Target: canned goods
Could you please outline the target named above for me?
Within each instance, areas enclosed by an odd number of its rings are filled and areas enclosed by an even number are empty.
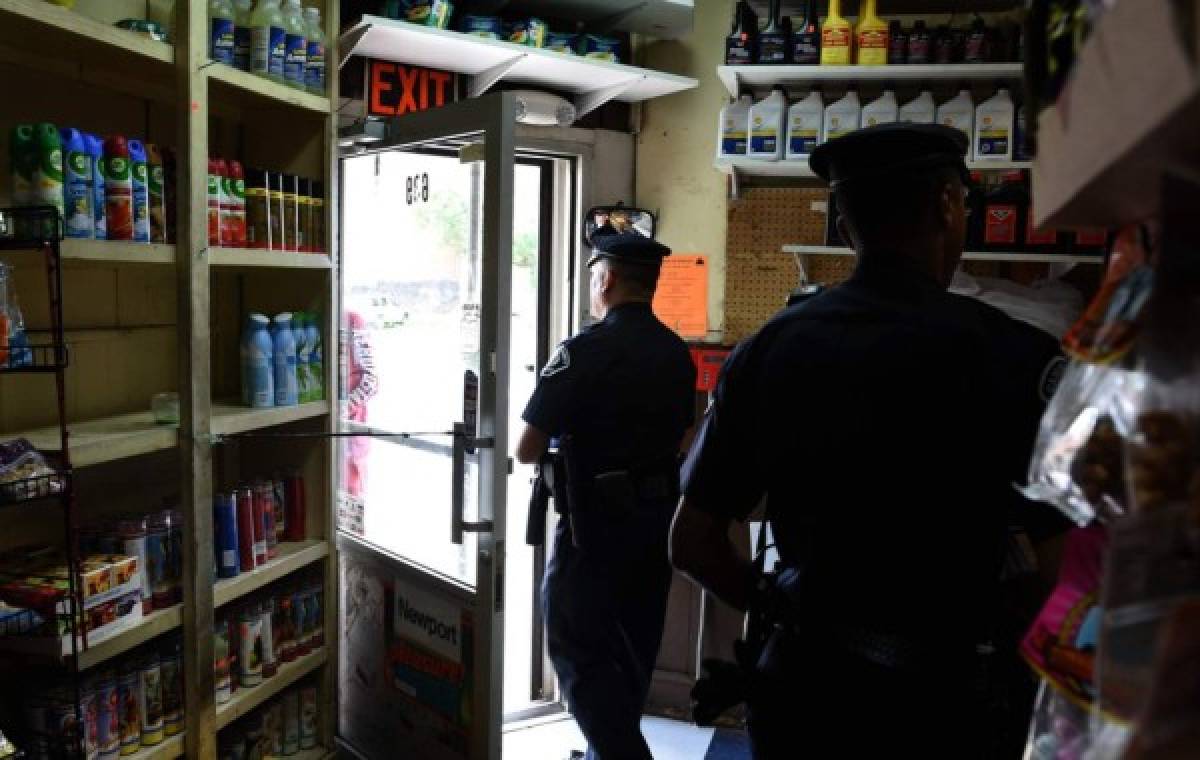
[[[260,627],[262,662],[262,677],[266,679],[274,676],[278,669],[278,661],[275,656],[275,649],[272,624],[274,607],[273,601],[269,599],[263,602],[259,608],[260,612]]]
[[[119,756],[121,743],[120,728],[120,705],[116,680],[112,678],[103,678],[97,682],[95,689],[97,713],[97,746],[99,760],[113,760]]]
[[[324,646],[323,597],[323,586],[315,585],[308,589],[310,632],[311,647],[315,649]]]
[[[255,687],[263,681],[262,659],[261,614],[253,605],[242,610],[239,617],[238,632],[238,660],[239,684],[244,687]]]
[[[164,741],[165,729],[161,666],[158,654],[150,653],[143,658],[140,675],[139,706],[142,721],[141,742],[142,746],[154,746]]]
[[[173,736],[182,733],[184,726],[183,664],[181,646],[177,641],[171,644],[163,654],[161,660],[164,726],[166,736]]]
[[[140,669],[135,667],[127,671],[122,671],[117,684],[119,705],[120,755],[125,756],[134,754],[139,750],[141,742],[142,723],[141,702],[139,695],[142,679]]]
[[[279,625],[276,629],[277,643],[281,652],[280,661],[285,663],[295,661],[297,654],[297,644],[295,636],[295,623],[293,613],[293,600],[289,594],[284,593],[280,597],[277,605]]]
[[[254,515],[254,501],[252,489],[241,488],[236,491],[237,507],[237,521],[239,556],[240,572],[248,572],[253,570],[257,567],[255,546]]]
[[[273,503],[275,510],[275,524],[276,542],[280,543],[286,540],[287,532],[286,493],[283,479],[277,477],[270,481],[273,494]]]
[[[293,755],[299,751],[300,731],[300,717],[299,694],[298,690],[292,689],[285,693],[281,701],[282,707],[283,733],[283,743],[282,754],[286,756]]]
[[[119,521],[118,530],[123,540],[123,554],[137,558],[137,573],[141,583],[142,608],[144,615],[154,610],[153,591],[150,580],[150,571],[148,567],[147,547],[146,538],[147,530],[145,518],[130,518]]]
[[[317,721],[318,705],[316,687],[302,687],[300,691],[300,721],[299,744],[301,749],[309,749],[316,746]]]
[[[218,622],[214,630],[214,666],[215,700],[218,705],[226,703],[232,698],[232,653],[228,621],[223,620]]]
[[[311,644],[308,633],[307,605],[302,591],[296,591],[291,595],[293,615],[293,633],[295,640],[296,656],[305,656],[311,651]]]
[[[267,747],[267,752],[271,755],[277,757],[283,754],[283,706],[281,701],[277,700],[265,710],[264,721],[264,731]]]
[[[261,500],[261,504],[256,504],[256,516],[261,512],[263,527],[263,536],[265,556],[268,560],[278,557],[278,545],[275,526],[274,490],[269,482],[258,482],[254,488],[256,502]]]
[[[98,760],[98,708],[95,691],[90,690],[82,693],[80,699],[80,707],[78,715],[83,721],[82,733],[84,741],[84,755],[87,760]]]
[[[251,494],[252,515],[253,521],[252,527],[253,533],[253,547],[256,567],[266,564],[268,557],[266,534],[266,519],[265,515],[266,505],[258,488],[247,489]]]
[[[168,557],[169,537],[167,527],[157,516],[146,533],[146,550],[147,568],[153,601],[153,608],[160,609],[171,606],[173,600]]]
[[[232,493],[219,493],[214,500],[214,548],[218,578],[232,578],[237,576],[240,571],[238,537],[238,516],[236,495]]]
[[[285,478],[284,486],[286,501],[285,509],[286,515],[286,535],[288,541],[303,541],[306,537],[306,494],[303,476],[297,473],[292,473]]]

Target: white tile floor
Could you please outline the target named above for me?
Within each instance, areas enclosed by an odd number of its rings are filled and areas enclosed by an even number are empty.
[[[586,743],[574,720],[565,715],[560,719],[534,726],[509,731],[504,734],[503,753],[505,760],[565,760],[573,749],[584,750]],[[713,729],[656,717],[644,717],[642,724],[643,733],[646,737],[655,760],[702,760],[712,740]]]

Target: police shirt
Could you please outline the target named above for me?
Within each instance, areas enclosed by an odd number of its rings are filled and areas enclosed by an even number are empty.
[[[947,293],[938,283],[897,261],[863,261],[851,280],[806,303],[785,310],[734,351],[723,370],[712,404],[684,469],[684,490],[692,506],[715,515],[744,520],[764,498],[781,559],[804,567],[806,598],[812,601],[814,627],[848,622],[881,632],[974,637],[990,611],[1006,530],[1018,501],[1012,483],[1022,481],[1043,407],[1064,363],[1055,339],[978,301]]]
[[[694,419],[695,367],[685,343],[655,317],[648,303],[626,303],[609,310],[605,318],[561,344],[544,369],[522,417],[529,424],[552,437],[572,435],[585,462],[584,467],[594,473],[622,469],[652,467],[677,455],[683,435]]]

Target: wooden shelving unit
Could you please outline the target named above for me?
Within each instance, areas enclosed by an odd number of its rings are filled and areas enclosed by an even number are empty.
[[[280,447],[254,439],[230,440],[228,436],[295,423],[316,434],[333,430],[330,401],[263,410],[213,401],[237,394],[237,344],[240,321],[248,310],[320,313],[327,394],[336,387],[335,256],[209,247],[207,236],[207,157],[240,158],[245,164],[322,180],[327,191],[325,228],[336,241],[336,161],[334,145],[340,2],[304,0],[304,5],[318,7],[326,30],[328,95],[315,95],[214,63],[208,56],[207,4],[176,2],[172,45],[114,27],[119,19],[147,16],[147,5],[126,0],[78,0],[73,10],[41,0],[0,0],[0,72],[10,97],[0,124],[49,122],[102,135],[125,135],[175,149],[176,232],[172,245],[67,239],[62,246],[68,353],[67,407],[70,451],[83,499],[79,509],[89,522],[140,509],[149,511],[176,494],[186,519],[183,604],[146,615],[66,661],[83,670],[102,668],[143,647],[158,647],[160,636],[182,631],[185,657],[186,731],[131,756],[137,760],[214,759],[218,753],[216,732],[306,676],[315,676],[321,699],[319,747],[296,756],[304,760],[326,758],[333,743],[335,680],[330,668],[335,642],[281,669],[274,678],[217,709],[213,688],[213,621],[218,608],[298,571],[321,572],[326,585],[325,629],[336,633],[336,568],[332,557],[333,447],[326,437],[299,439]],[[308,501],[306,541],[282,544],[280,556],[261,569],[218,584],[211,580],[212,500],[219,483],[240,483],[276,469],[281,462],[304,473]],[[19,377],[0,377],[0,441],[22,436],[48,452],[60,446],[48,412],[54,399]],[[30,332],[45,324],[45,288],[23,270],[16,277]],[[151,395],[176,390],[180,398],[180,424],[156,425],[149,410]],[[0,551],[17,545],[33,524],[0,538]],[[10,165],[6,140],[0,146],[0,165]],[[8,182],[0,183],[0,206],[7,205]],[[31,508],[21,520],[41,521]]]

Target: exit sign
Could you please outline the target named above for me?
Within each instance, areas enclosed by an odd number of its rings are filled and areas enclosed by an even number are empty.
[[[368,58],[366,62],[366,97],[367,115],[377,117],[390,118],[440,107],[457,100],[458,89],[456,76],[449,72]]]

